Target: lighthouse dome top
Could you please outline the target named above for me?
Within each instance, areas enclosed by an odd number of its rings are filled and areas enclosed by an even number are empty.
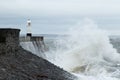
[[[31,23],[31,20],[29,19],[28,18],[27,23]]]

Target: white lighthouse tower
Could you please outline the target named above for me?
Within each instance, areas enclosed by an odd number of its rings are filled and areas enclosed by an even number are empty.
[[[31,30],[31,20],[29,18],[27,21],[27,27],[26,25],[27,29],[27,33],[26,36],[29,37],[33,36],[32,35]]]

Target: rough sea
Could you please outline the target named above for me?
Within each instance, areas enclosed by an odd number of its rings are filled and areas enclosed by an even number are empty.
[[[32,52],[37,55],[46,59],[56,65],[71,73],[72,74],[77,76],[78,78],[78,80],[120,80],[120,36],[109,36],[107,32],[98,28],[98,26],[91,21],[90,20],[84,21],[83,22],[83,23],[69,29],[71,30],[67,31],[67,35],[61,35],[63,36],[55,35],[48,35],[44,37],[45,43],[45,44],[48,48],[48,51],[42,53],[36,50],[32,42],[29,42],[25,44],[21,44],[23,48],[24,48]]]

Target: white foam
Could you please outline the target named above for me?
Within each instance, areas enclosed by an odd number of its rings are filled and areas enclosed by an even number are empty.
[[[77,76],[81,80],[119,80],[120,72],[119,68],[120,60],[120,56],[110,43],[108,36],[106,32],[98,28],[98,27],[92,20],[88,19],[85,19],[79,23],[71,28],[70,29],[67,33],[69,36],[58,40],[54,42],[54,49],[50,48],[49,52],[46,52],[43,57],[44,58],[66,70]],[[38,55],[38,56],[42,56],[37,54],[40,52],[38,51],[36,51],[35,47],[36,46],[31,43],[28,43],[24,44],[23,42],[23,47]]]
[[[81,74],[85,76],[84,77],[80,76],[84,80],[117,80],[117,78],[114,78],[115,74],[113,76],[113,73],[117,71],[117,68],[112,66],[116,66],[119,62],[120,64],[120,54],[117,53],[116,49],[113,48],[112,43],[111,45],[107,34],[106,31],[104,31],[100,29],[98,29],[98,27],[94,22],[89,19],[85,19],[79,24],[78,24],[72,28],[68,31],[69,37],[67,37],[64,39],[59,40],[55,43],[56,47],[56,50],[52,51],[52,50],[48,53],[51,55],[47,55],[47,59],[55,64],[72,73],[75,73],[79,75]],[[119,72],[120,71],[116,72],[119,73]],[[102,77],[103,75],[103,79]]]

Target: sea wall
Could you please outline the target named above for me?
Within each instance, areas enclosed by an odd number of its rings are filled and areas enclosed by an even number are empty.
[[[4,28],[0,29],[0,55],[1,53],[0,58],[0,80],[76,80],[77,78],[73,75],[67,72],[44,59],[35,55],[30,52],[25,50],[20,46],[19,41],[19,34],[20,30],[18,29],[11,29],[7,28],[6,30],[5,28],[3,29]]]
[[[0,28],[0,53],[1,51],[0,55],[1,53],[5,53],[4,54],[10,51],[15,52],[16,50],[17,49],[18,49],[20,45],[19,44],[19,35],[20,29],[16,29],[6,28]]]
[[[44,42],[44,37],[42,36],[21,36],[19,40],[21,41],[19,42],[23,42],[34,41],[40,41]]]

